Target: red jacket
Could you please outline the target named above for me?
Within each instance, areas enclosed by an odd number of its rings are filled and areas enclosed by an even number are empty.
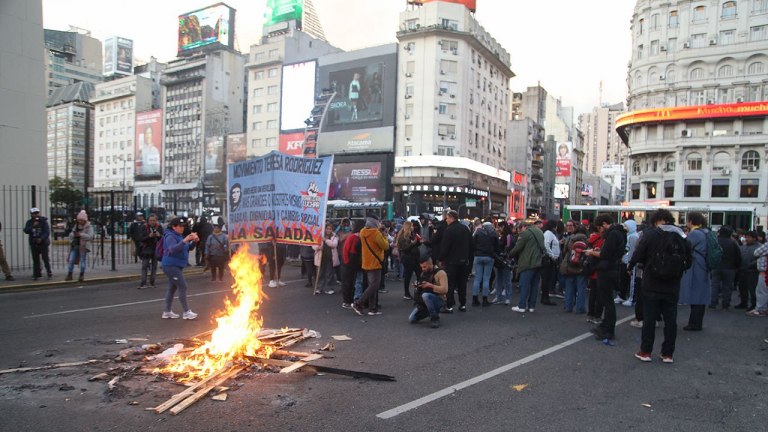
[[[599,233],[592,233],[589,237],[588,242],[591,249],[598,248],[602,248],[605,241],[605,238]],[[595,271],[588,277],[591,279],[597,279],[597,272]]]
[[[350,255],[354,254],[357,249],[357,246],[359,242],[359,233],[354,233],[349,235],[344,243],[342,251],[342,263],[345,265],[350,265],[350,261],[351,257]],[[360,257],[357,257],[359,266]]]

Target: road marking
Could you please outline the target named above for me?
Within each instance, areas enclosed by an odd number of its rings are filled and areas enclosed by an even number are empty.
[[[462,382],[443,389],[413,401],[383,412],[375,416],[382,419],[388,419],[449,395],[453,393],[481,382],[538,359],[586,339],[595,336],[591,333],[585,333],[574,338],[551,347],[521,359]],[[633,314],[616,322],[616,326],[634,318]]]

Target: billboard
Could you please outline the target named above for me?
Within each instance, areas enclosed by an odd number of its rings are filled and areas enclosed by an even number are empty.
[[[116,38],[112,37],[114,38],[109,38],[104,41],[103,69],[103,76],[109,76],[114,75],[116,70]]]
[[[120,37],[117,37],[116,62],[115,72],[124,75],[133,75],[133,40]]]
[[[569,177],[571,173],[572,153],[571,155],[572,143],[570,142],[566,142],[562,143],[559,143],[557,147],[556,160],[556,176],[561,177]]]
[[[385,176],[382,169],[382,162],[378,161],[370,162],[340,163],[334,164],[328,191],[329,200],[346,200],[354,202],[362,202],[385,201],[385,184],[384,180]]]
[[[217,43],[232,47],[234,43],[234,26],[235,10],[223,3],[219,3],[205,8],[180,15],[178,21],[178,56],[195,49],[212,44]]]
[[[321,240],[324,226],[328,197],[327,193],[334,156],[312,159],[284,155],[274,151],[264,156],[227,165],[228,215],[228,233],[232,242],[251,242],[260,243],[274,241],[278,243],[305,245],[318,245]]]
[[[284,134],[280,134],[279,141],[279,152],[285,154],[296,156],[302,156],[303,152],[304,144],[304,132],[296,132],[294,133]]]
[[[227,136],[226,143],[226,163],[228,164],[245,160],[247,156],[246,136],[243,132],[239,134],[231,134]]]
[[[214,176],[223,172],[224,154],[224,139],[220,136],[213,136],[205,139],[204,171],[206,177]]]
[[[316,73],[317,65],[315,61],[311,61],[283,66],[282,73],[282,85],[280,109],[280,131],[292,131],[303,130],[306,126],[305,120],[308,118],[315,104],[315,95]]]
[[[144,180],[157,179],[161,178],[163,124],[162,109],[136,113],[135,140],[136,145],[135,156],[135,179]]]
[[[327,132],[323,131],[319,136],[318,141],[318,153],[323,154],[351,153],[386,152],[393,152],[394,127],[386,127],[384,128],[377,128],[337,132]]]
[[[468,8],[472,12],[476,12],[476,0],[438,0],[441,1],[450,3],[461,4]],[[437,0],[408,0],[408,4],[424,5],[422,4],[427,3],[434,1],[439,1]]]
[[[566,183],[556,183],[554,189],[554,199],[568,199],[570,192],[570,185]]]
[[[265,12],[265,18],[264,27],[275,25],[275,24],[292,20],[297,20],[297,28],[301,28],[301,23],[303,12],[304,0],[267,0],[267,6]]]

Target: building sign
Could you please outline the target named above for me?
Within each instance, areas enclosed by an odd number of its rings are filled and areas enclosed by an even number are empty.
[[[593,197],[593,185],[591,184],[583,184],[582,187],[581,191],[581,195],[584,196]]]
[[[235,10],[222,3],[214,5],[195,11],[180,15],[178,19],[178,55],[182,55],[195,49],[212,44],[217,43],[232,47],[234,42],[234,20]]]
[[[205,138],[204,170],[206,178],[223,172],[224,152],[223,137],[219,136],[212,137]]]
[[[572,142],[564,142],[558,144],[557,148],[556,167],[556,177],[570,177],[571,173],[572,153],[571,154],[572,146]]]
[[[560,183],[556,183],[554,189],[554,198],[557,199],[568,199],[569,197],[570,189],[570,185],[568,184]]]
[[[304,245],[316,245],[320,244],[324,227],[331,170],[333,165],[333,156],[311,159],[285,155],[274,150],[265,156],[227,165],[228,209],[228,233],[232,242],[251,242],[260,243],[274,241],[278,243]]]
[[[466,7],[472,12],[476,12],[476,4],[477,0],[408,0],[409,4],[421,5],[435,1],[439,1],[464,5]]]
[[[136,113],[135,140],[136,145],[135,152],[135,175],[137,179],[142,180],[159,179],[161,175],[162,159],[163,113],[160,109],[151,111]]]
[[[285,154],[293,156],[302,156],[304,148],[304,132],[294,132],[296,133],[280,134],[279,139],[279,152]]]
[[[103,68],[103,76],[110,76],[114,74],[116,69],[116,51],[115,47],[116,43],[116,39],[115,37],[109,38],[104,41]]]
[[[265,20],[264,27],[275,25],[275,24],[292,20],[297,20],[297,28],[301,28],[301,22],[303,14],[303,0],[267,0],[267,4],[265,14]]]
[[[394,145],[394,127],[365,129],[352,131],[330,132],[323,131],[319,136],[318,141],[318,149],[321,154],[352,153],[391,152]]]
[[[384,176],[382,172],[382,162],[358,162],[354,163],[340,163],[334,164],[329,191],[329,200],[346,200],[356,202],[362,202],[383,201],[385,196],[385,191]]]
[[[246,134],[242,133],[240,134],[231,134],[227,136],[226,145],[226,163],[228,164],[245,160],[247,157]]]
[[[411,185],[402,185],[402,191],[438,193],[463,193],[483,197],[488,197],[488,190],[476,189],[472,187],[460,186],[432,185]]]
[[[306,127],[305,121],[309,116],[315,104],[315,92],[317,63],[313,61],[282,66],[282,85],[280,109],[280,130],[284,132],[302,130]]]
[[[116,73],[124,75],[133,75],[133,41],[122,37],[117,37]]]

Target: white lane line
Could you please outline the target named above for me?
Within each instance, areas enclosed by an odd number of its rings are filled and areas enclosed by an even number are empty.
[[[455,392],[476,384],[543,357],[557,351],[586,339],[595,336],[591,333],[585,333],[574,338],[551,347],[516,361],[457,384],[443,389],[413,401],[383,412],[375,416],[382,419],[388,419],[449,395]],[[634,318],[634,314],[617,321],[616,326]]]
[[[73,313],[90,311],[114,308],[130,306],[164,301],[164,297],[159,299],[156,299],[126,303],[102,306],[89,308],[77,309],[44,314],[26,316],[22,318],[36,318],[59,315]],[[226,292],[231,292],[229,288],[224,290],[220,290],[194,294],[189,294],[188,297],[204,296]]]

